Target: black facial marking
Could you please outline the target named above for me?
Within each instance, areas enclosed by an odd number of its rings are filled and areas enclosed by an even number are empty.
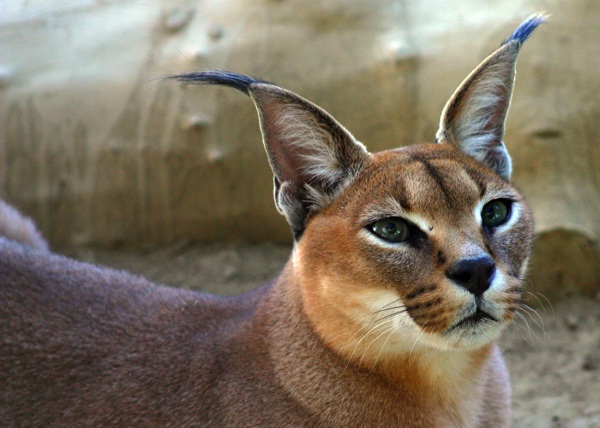
[[[494,254],[493,250],[489,242],[486,239],[485,244],[486,250],[488,254],[489,254],[492,259],[494,259],[496,258]]]
[[[420,287],[407,294],[406,297],[408,299],[413,299],[426,291],[426,288],[424,287]]]
[[[447,260],[443,252],[444,251],[439,250],[437,254],[438,262],[441,265],[445,264]]]
[[[417,303],[413,305],[407,305],[407,309],[410,311],[417,311],[425,309],[427,309],[442,302],[442,298],[441,297],[437,297],[425,302],[421,303]]]
[[[406,184],[404,181],[403,177],[399,176],[394,181],[392,185],[393,187],[393,197],[401,206],[405,211],[411,211],[411,204],[410,206],[408,195],[406,191]],[[389,195],[392,196],[392,194]]]
[[[413,299],[422,294],[431,292],[437,289],[437,286],[434,284],[430,284],[428,285],[419,287],[412,291],[404,297],[409,300]]]
[[[486,178],[481,172],[467,166],[463,166],[464,170],[471,179],[477,186],[479,190],[479,196],[481,200],[487,192],[487,181],[490,178]]]
[[[411,157],[416,161],[420,162],[425,168],[427,172],[438,186],[448,206],[453,206],[454,199],[444,184],[443,177],[437,170],[435,166],[431,164],[428,160],[423,157],[420,157],[413,154]]]

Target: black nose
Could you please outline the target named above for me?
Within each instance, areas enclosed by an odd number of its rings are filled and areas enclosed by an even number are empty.
[[[495,266],[493,261],[488,255],[470,259],[464,259],[457,262],[446,270],[446,276],[460,286],[464,288],[476,296],[480,296],[490,287],[492,278],[495,272]]]

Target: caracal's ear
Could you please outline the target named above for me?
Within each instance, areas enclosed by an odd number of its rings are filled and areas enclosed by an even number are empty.
[[[435,137],[439,143],[448,143],[456,145],[464,152],[495,171],[507,181],[511,177],[511,160],[503,141],[505,120],[509,107],[512,94],[517,55],[523,43],[536,28],[545,21],[545,14],[535,14],[525,20],[505,42],[476,68],[470,74],[461,84],[444,107],[440,121],[440,127]]]
[[[191,73],[171,77],[189,83],[227,85],[250,95],[257,108],[265,147],[274,174],[275,190],[275,202],[278,209],[286,218],[291,227],[296,239],[300,237],[310,215],[327,206],[339,191],[344,186],[365,166],[370,155],[362,144],[357,141],[351,134],[328,113],[316,105],[289,91],[274,85],[239,74],[216,70],[203,72]]]

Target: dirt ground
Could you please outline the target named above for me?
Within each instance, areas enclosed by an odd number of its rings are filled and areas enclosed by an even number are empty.
[[[501,343],[510,369],[513,385],[514,427],[600,427],[600,294],[595,298],[574,295],[565,301],[547,302],[543,296],[531,297],[529,304],[536,307],[537,313],[526,313],[509,328]],[[181,286],[224,295],[232,295],[256,287],[276,274],[287,259],[290,251],[288,247],[272,245],[228,244],[195,245],[182,243],[167,248],[137,251],[78,250],[71,255],[83,260],[130,271],[144,276],[151,280],[175,286]]]

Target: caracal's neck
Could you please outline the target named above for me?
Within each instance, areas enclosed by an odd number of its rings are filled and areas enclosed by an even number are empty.
[[[361,421],[366,424],[374,422],[397,424],[403,422],[405,414],[417,419],[416,425],[470,426],[481,404],[487,374],[486,370],[494,345],[471,351],[445,351],[422,347],[397,355],[379,355],[376,361],[365,359],[358,365],[348,361],[346,353],[327,343],[329,338],[324,338],[317,332],[314,323],[306,313],[303,294],[295,270],[293,256],[264,301],[262,310],[269,311],[271,315],[268,341],[278,378],[289,394],[315,413],[331,416],[336,424],[355,425]],[[336,340],[346,340],[352,345],[357,338],[337,336]],[[338,410],[330,414],[322,406],[337,406]]]

